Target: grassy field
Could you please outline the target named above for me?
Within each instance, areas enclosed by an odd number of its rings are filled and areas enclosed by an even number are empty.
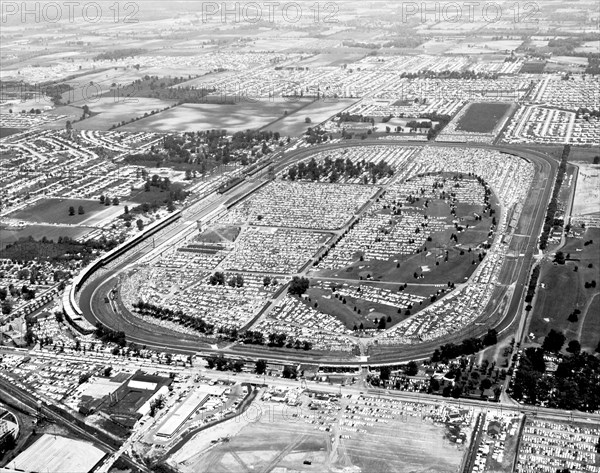
[[[600,283],[600,229],[588,229],[582,239],[569,238],[562,252],[570,254],[572,260],[563,265],[548,263],[543,264],[539,282],[545,287],[538,287],[529,332],[534,334],[534,341],[541,341],[551,328],[561,331],[565,334],[567,341],[578,339],[584,348],[594,350],[600,339],[600,297],[600,287],[592,288],[585,288],[585,283],[594,280]],[[569,322],[568,317],[576,309],[581,310],[577,322]],[[584,241],[594,240],[593,244],[584,247]],[[577,272],[573,271],[576,265],[578,268]],[[589,264],[594,265],[590,269]]]
[[[20,132],[24,129],[14,128],[1,127],[0,130],[0,138],[4,138],[9,136]]]
[[[311,102],[308,98],[294,102],[283,100],[258,99],[257,101],[246,100],[231,104],[210,103],[192,104],[184,104],[149,117],[124,126],[119,129],[126,131],[177,131],[181,132],[214,129],[223,129],[232,132],[261,128],[283,116],[286,110],[289,114]]]
[[[583,347],[588,349],[593,352],[600,341],[600,294],[596,293],[593,297],[588,300],[589,305],[585,313],[585,317],[580,327],[579,334],[579,340],[582,346]]]
[[[579,163],[583,162],[591,165],[595,157],[600,157],[600,152],[598,149],[591,147],[587,148],[581,147],[572,147],[569,155],[568,162]]]
[[[457,211],[459,215],[464,215],[462,222],[471,226],[458,235],[458,245],[449,243],[453,228],[432,234],[432,241],[427,243],[428,251],[410,255],[399,255],[387,261],[359,261],[345,269],[339,270],[325,270],[315,273],[312,277],[332,277],[357,280],[361,277],[365,279],[370,275],[373,280],[397,283],[445,284],[449,282],[460,283],[465,281],[472,273],[479,263],[476,250],[468,251],[486,240],[491,220],[488,216],[476,222],[472,216],[468,216],[468,212],[462,213],[460,205]],[[448,262],[444,262],[443,253],[447,249],[449,253]],[[427,209],[430,213],[436,207],[432,201]],[[423,276],[417,280],[413,277],[415,272]]]
[[[386,319],[391,316],[391,322],[387,322],[387,328],[409,317],[409,315],[405,315],[405,308],[399,313],[397,307],[393,306],[369,301],[345,295],[346,305],[339,299],[332,297],[331,290],[312,287],[307,292],[310,300],[303,301],[313,308],[316,301],[319,311],[329,314],[335,317],[345,324],[347,328],[352,329],[355,324],[358,328],[362,322],[364,329],[377,328],[378,321],[383,315]],[[429,286],[413,286],[405,291],[408,294],[417,294],[428,297],[436,293],[437,289]],[[430,303],[429,299],[425,299],[420,305],[416,305],[412,313],[425,308]],[[394,291],[398,290],[398,285],[384,285],[386,288]],[[367,285],[361,283],[361,287]]]
[[[234,242],[237,238],[241,230],[241,227],[231,226],[223,226],[221,227],[214,227],[207,230],[197,236],[194,241],[197,241],[203,243],[229,243]]]
[[[470,104],[466,112],[459,121],[456,128],[457,130],[469,132],[488,133],[493,131],[511,107],[510,104],[498,103],[474,103]]]
[[[112,216],[122,213],[122,205],[105,207],[95,200],[71,199],[42,199],[33,205],[10,214],[10,218],[36,223],[64,224],[73,225],[92,225]],[[75,215],[69,215],[69,207],[73,206],[75,210]],[[81,215],[78,214],[79,205],[83,207],[85,213]]]

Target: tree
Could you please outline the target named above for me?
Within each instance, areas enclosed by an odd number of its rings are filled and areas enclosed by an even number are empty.
[[[267,366],[267,362],[264,360],[260,359],[256,361],[255,370],[256,373],[260,375],[260,374],[264,374],[266,371]]]
[[[32,328],[29,326],[28,326],[25,333],[24,340],[27,345],[30,346],[34,344],[35,338]]]
[[[485,378],[481,381],[480,388],[482,392],[486,390],[491,388],[492,384],[492,382],[489,378]]]
[[[10,314],[13,308],[13,304],[12,303],[9,299],[5,299],[3,302],[2,300],[1,309],[3,315],[7,315]]]
[[[78,214],[81,215],[85,214],[85,210],[84,210],[83,206],[80,205],[78,208]]]
[[[565,335],[561,332],[551,329],[547,336],[545,338],[542,347],[545,351],[548,351],[556,353],[560,352],[565,342]]]
[[[386,321],[385,317],[381,317],[378,323],[378,329],[381,330],[385,330],[386,326]]]
[[[312,123],[312,121],[310,117],[306,117],[305,119],[305,123],[308,124]]]
[[[488,333],[484,336],[483,341],[484,345],[487,346],[495,345],[497,342],[497,331],[494,329],[488,329]]]
[[[388,366],[384,366],[380,367],[380,376],[379,376],[382,381],[386,381],[390,379],[391,372],[391,368]]]
[[[573,354],[579,354],[581,351],[581,346],[579,341],[575,340],[571,340],[568,344],[566,351]]]
[[[151,467],[151,472],[154,473],[177,473],[177,470],[176,470],[166,463],[162,462]]]
[[[285,378],[290,379],[295,379],[297,376],[297,370],[295,366],[291,366],[287,365],[283,368],[282,376]]]
[[[416,362],[414,361],[410,361],[407,366],[406,371],[406,375],[410,376],[414,376],[417,375],[418,371],[418,366]]]
[[[136,224],[138,228],[140,231],[143,230],[144,226],[144,224],[142,220],[140,219],[139,218],[136,222]]]
[[[0,441],[0,460],[3,456],[3,454],[12,451],[16,446],[16,440],[12,432],[7,434]]]
[[[225,283],[225,276],[223,272],[216,272],[209,278],[209,283],[214,286],[215,285],[224,285]]]
[[[74,216],[75,214],[75,210],[74,206],[70,206],[68,212],[69,212],[69,216]]]
[[[88,381],[91,377],[92,376],[91,373],[87,372],[82,374],[79,376],[79,384],[82,384]]]
[[[563,252],[561,251],[557,251],[554,258],[554,262],[558,264],[563,265],[565,264],[565,256]]]
[[[299,296],[305,293],[309,287],[309,281],[307,278],[296,276],[294,276],[292,280],[288,289],[288,293]]]
[[[114,197],[112,200],[112,205],[116,206],[119,205],[119,201],[118,197]]]
[[[101,195],[99,199],[100,203],[103,204],[104,204],[106,197],[103,195]]]

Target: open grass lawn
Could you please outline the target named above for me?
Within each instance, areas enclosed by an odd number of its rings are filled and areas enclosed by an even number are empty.
[[[222,227],[217,227],[211,228],[198,235],[194,240],[203,243],[229,243],[234,242],[237,238],[242,228],[235,226],[224,226]]]
[[[595,157],[600,157],[600,150],[594,147],[572,147],[569,155],[568,162],[584,162],[590,164],[592,163]]]
[[[535,61],[531,62],[525,62],[522,66],[519,72],[522,73],[542,73],[544,70],[546,66],[546,62],[544,61]]]
[[[600,341],[600,293],[596,293],[594,297],[589,299],[589,305],[585,315],[585,319],[581,324],[579,341],[584,348],[594,352]]]
[[[345,305],[341,300],[334,297],[331,291],[313,287],[306,291],[311,301],[303,300],[303,302],[309,306],[314,308],[315,301],[318,305],[318,310],[333,316],[345,324],[347,328],[352,329],[355,324],[358,328],[362,322],[364,329],[370,329],[377,328],[378,321],[382,316],[386,318],[391,317],[391,322],[387,322],[388,328],[396,324],[409,317],[411,315],[405,315],[405,308],[399,313],[397,307],[356,298],[349,296],[344,296],[346,303]],[[412,309],[411,314],[423,309],[429,305],[430,301],[426,299]],[[430,287],[420,286],[426,292],[425,296],[435,293],[436,289]],[[413,286],[405,291],[408,293],[416,293],[424,291],[412,291]],[[388,289],[397,290],[398,286],[389,286]]]
[[[42,199],[31,206],[10,214],[9,217],[14,219],[37,223],[65,224],[74,225],[82,224],[99,213],[107,211],[107,208],[101,205],[95,200],[71,199]],[[75,215],[69,215],[69,207],[73,206],[75,210]],[[78,214],[79,205],[83,207],[85,213],[81,215]],[[108,207],[111,211],[115,211],[112,207]]]
[[[567,244],[562,251],[570,254],[572,261],[568,261],[565,265],[557,265],[553,263],[547,263],[543,265],[539,281],[544,287],[538,287],[529,332],[534,334],[536,341],[541,341],[551,328],[564,332],[567,340],[578,339],[584,349],[595,349],[600,338],[600,286],[593,288],[585,288],[585,283],[594,280],[600,284],[600,229],[587,229],[583,239],[569,239]],[[581,310],[577,322],[569,322],[568,317],[576,309]],[[593,240],[593,244],[584,247],[584,241]],[[578,272],[574,271],[575,266],[579,267]],[[588,269],[589,264],[594,266]]]
[[[459,121],[456,128],[458,130],[469,132],[487,133],[492,132],[510,108],[510,104],[498,103],[474,103],[469,105],[469,107],[466,112]]]
[[[356,280],[368,280],[370,275],[373,280],[396,283],[423,284],[446,284],[451,281],[456,284],[464,282],[473,272],[479,263],[477,246],[489,239],[488,235],[492,219],[488,216],[483,217],[480,221],[475,219],[473,212],[481,213],[481,206],[458,204],[457,209],[457,214],[461,219],[461,224],[464,229],[461,233],[457,233],[458,244],[450,240],[451,235],[457,231],[451,228],[431,234],[432,241],[426,243],[427,252],[410,255],[399,255],[387,261],[358,261],[360,255],[356,255],[357,261],[352,265],[342,270],[324,270],[316,272],[313,276],[341,278]],[[426,211],[428,216],[447,216],[447,223],[451,222],[448,205],[442,201],[431,201]],[[444,263],[444,256],[446,249],[449,253],[449,261]],[[418,280],[413,277],[415,272],[421,276]],[[415,206],[419,206],[423,202],[418,202]]]
[[[345,298],[347,303],[343,305],[342,301],[334,297],[330,291],[316,288],[311,288],[306,292],[312,301],[303,301],[309,306],[314,307],[314,302],[318,303],[318,310],[328,314],[340,320],[347,328],[352,329],[355,324],[358,328],[362,322],[364,329],[369,329],[376,328],[377,323],[373,321],[374,318],[378,319],[384,316],[386,317],[391,316],[394,324],[406,318],[402,315],[397,313],[397,309],[394,307],[362,300],[347,296]],[[361,311],[360,315],[357,310]],[[391,326],[392,322],[387,325]]]
[[[452,248],[449,252],[449,261],[445,263],[440,251],[435,250],[409,256],[400,260],[400,268],[396,268],[396,264],[392,262],[372,262],[360,270],[358,274],[371,271],[371,277],[378,280],[427,284],[446,284],[450,282],[457,284],[466,281],[478,265],[478,261],[475,257],[475,264],[473,264],[473,253],[466,252],[460,256],[460,251]],[[413,277],[415,272],[420,276],[417,280]]]
[[[162,205],[165,202],[169,200],[170,196],[170,191],[166,191],[159,188],[155,186],[151,186],[149,191],[141,190],[132,191],[128,199],[133,202],[141,204],[145,202],[151,203],[156,201]],[[183,189],[183,185],[176,183],[171,183],[171,190],[175,191],[179,189]]]
[[[18,133],[25,130],[17,128],[0,127],[0,138],[9,137],[7,136]]]
[[[400,255],[396,258],[386,261],[363,261],[357,262],[344,270],[324,270],[314,274],[314,278],[325,277],[342,278],[352,280],[369,280],[368,275],[372,280],[396,283],[421,284],[437,284],[444,285],[451,281],[457,284],[465,282],[475,269],[479,263],[476,252],[465,251],[462,256],[459,248],[449,248],[449,262],[444,262],[442,250],[434,250],[412,255]],[[414,272],[423,277],[414,278]],[[397,262],[401,264],[397,269]]]

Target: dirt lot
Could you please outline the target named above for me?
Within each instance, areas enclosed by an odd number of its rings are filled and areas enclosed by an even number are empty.
[[[460,465],[464,450],[445,439],[445,426],[415,417],[389,416],[394,418],[370,422],[357,432],[347,422],[343,424],[344,409],[351,402],[345,397],[336,402],[327,402],[318,407],[309,408],[309,398],[303,394],[301,406],[292,407],[285,404],[263,401],[255,401],[245,415],[217,426],[195,437],[172,457],[171,462],[185,473],[204,471],[215,473],[235,471],[263,471],[330,472],[337,471],[378,473],[389,472],[455,472]]]
[[[577,180],[573,205],[572,215],[583,215],[596,214],[600,213],[600,165],[587,164],[581,163],[579,166],[579,171]]]

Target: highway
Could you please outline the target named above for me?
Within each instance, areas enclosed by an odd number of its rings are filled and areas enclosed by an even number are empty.
[[[440,344],[451,342],[459,343],[466,337],[481,336],[492,326],[500,333],[522,326],[523,296],[528,284],[529,272],[537,250],[536,245],[551,192],[558,163],[542,153],[522,147],[439,143],[398,143],[373,140],[365,140],[358,142],[328,144],[275,153],[275,172],[279,172],[293,162],[303,159],[317,152],[356,146],[425,146],[487,148],[524,157],[536,165],[536,177],[522,213],[517,229],[522,236],[514,236],[511,242],[510,251],[518,256],[505,263],[505,269],[510,268],[510,275],[500,276],[513,284],[504,301],[504,310],[498,310],[499,300],[481,319],[485,324],[473,326],[444,338],[412,346],[393,347],[373,353],[367,363],[357,359],[328,358],[321,354],[294,351],[284,352],[237,345],[227,349],[220,349],[194,335],[188,335],[162,328],[158,331],[156,325],[145,323],[127,311],[121,304],[117,308],[104,302],[104,295],[118,284],[118,275],[152,251],[169,241],[175,239],[188,225],[195,225],[195,221],[222,205],[249,193],[263,183],[259,181],[247,182],[222,195],[210,194],[210,203],[195,202],[193,209],[183,209],[188,216],[165,230],[154,242],[145,242],[125,256],[107,272],[84,287],[81,292],[80,308],[85,318],[93,324],[99,321],[109,328],[126,332],[127,340],[161,351],[171,351],[181,353],[220,353],[251,359],[261,358],[273,361],[290,362],[309,362],[337,366],[356,366],[400,363],[428,358]]]

